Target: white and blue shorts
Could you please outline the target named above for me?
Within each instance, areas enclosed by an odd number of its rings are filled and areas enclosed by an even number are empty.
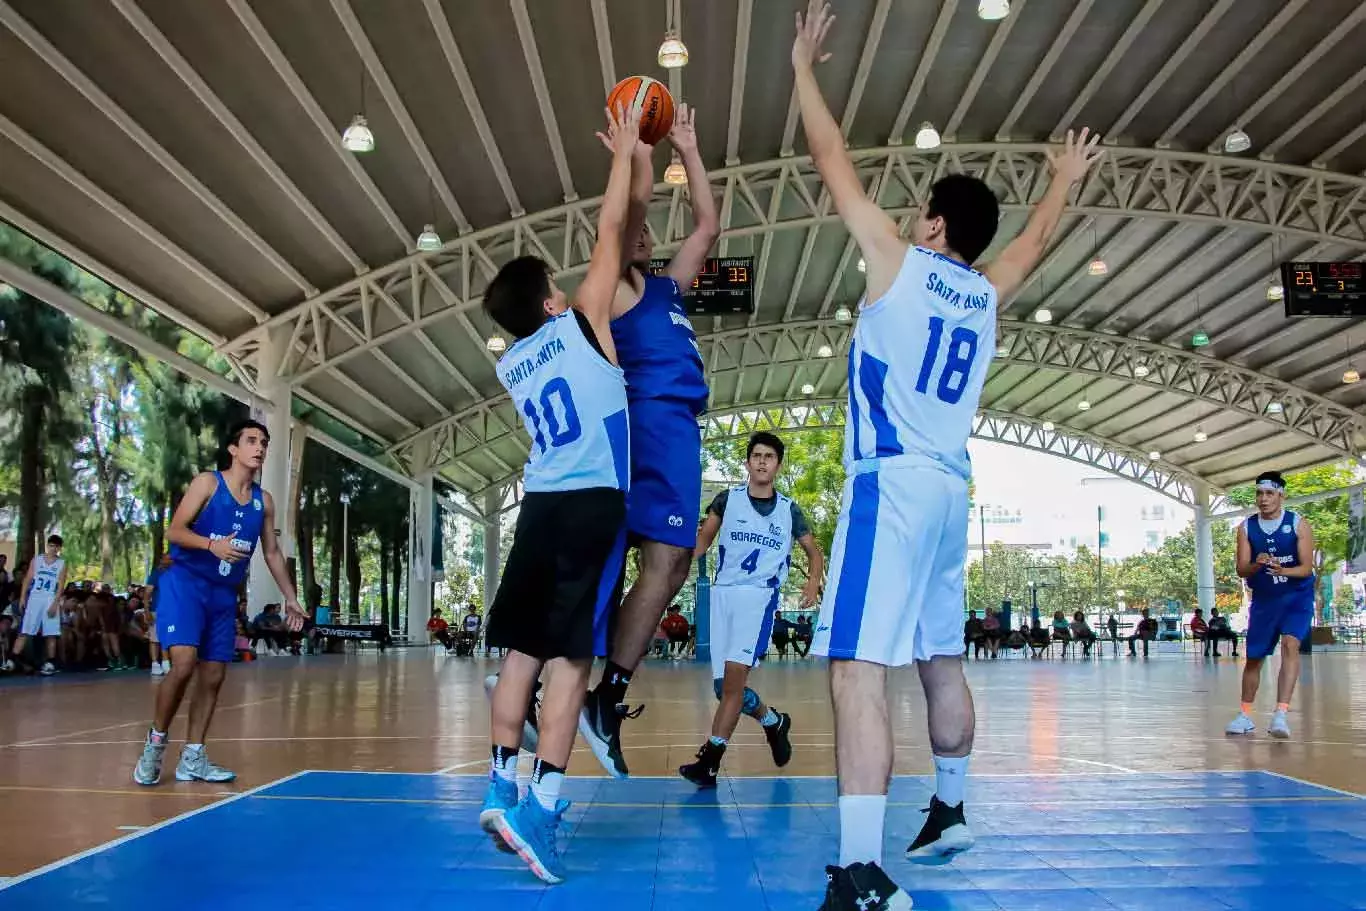
[[[726,663],[734,663],[754,667],[764,655],[772,634],[779,593],[777,588],[753,586],[712,586],[710,597],[710,651],[713,679],[724,677]]]
[[[30,596],[20,626],[20,634],[27,637],[54,637],[60,635],[60,611],[51,611],[53,598],[46,599]]]
[[[855,659],[891,667],[938,657],[963,654],[964,582],[968,526],[968,487],[965,478],[942,469],[919,464],[883,468],[860,465],[846,481],[826,587],[811,651],[833,659]]]

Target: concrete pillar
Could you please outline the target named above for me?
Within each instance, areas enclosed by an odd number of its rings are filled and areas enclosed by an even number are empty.
[[[262,527],[262,538],[274,534],[283,549],[289,544],[290,502],[291,433],[292,423],[290,408],[292,394],[289,384],[278,375],[286,350],[289,335],[285,332],[272,332],[263,340],[259,355],[259,371],[256,395],[251,404],[251,417],[266,425],[271,438],[265,461],[260,472],[259,482],[264,490],[270,493],[275,505],[275,528]],[[283,601],[283,596],[265,563],[262,547],[258,547],[251,560],[247,592],[250,616],[254,616],[268,603]]]
[[[410,492],[409,516],[410,536],[408,575],[408,610],[406,626],[409,643],[423,643],[427,641],[426,626],[431,614],[433,586],[431,549],[433,538],[434,507],[433,472],[430,466],[430,439],[420,438],[412,446],[412,464],[419,487]]]
[[[1212,537],[1210,525],[1210,492],[1207,485],[1198,483],[1194,487],[1195,501],[1195,536],[1197,583],[1197,603],[1207,618],[1215,605],[1215,595],[1216,591]]]
[[[486,518],[484,524],[483,592],[485,621],[495,598],[500,580],[501,558],[501,498],[497,490],[489,490],[484,494],[483,513]]]

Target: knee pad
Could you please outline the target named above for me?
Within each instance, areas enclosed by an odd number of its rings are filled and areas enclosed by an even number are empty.
[[[761,702],[759,695],[747,686],[744,691],[741,711],[744,714],[753,714],[757,709]]]

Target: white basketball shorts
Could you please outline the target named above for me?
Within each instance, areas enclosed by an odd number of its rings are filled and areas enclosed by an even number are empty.
[[[965,479],[935,467],[917,465],[884,467],[854,473],[846,481],[826,587],[811,651],[833,659],[853,659],[897,667],[943,655],[960,655],[963,651],[964,570],[967,553],[968,489]]]
[[[779,593],[775,588],[748,586],[712,586],[710,598],[710,650],[713,679],[724,677],[724,667],[727,662],[754,667],[764,655],[772,634]]]
[[[48,615],[53,603],[51,599],[44,600],[30,597],[26,605],[21,627],[21,634],[30,637],[60,636],[60,610],[52,616]]]

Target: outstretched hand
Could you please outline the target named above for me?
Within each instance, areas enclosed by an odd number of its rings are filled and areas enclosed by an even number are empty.
[[[1099,133],[1091,134],[1089,128],[1083,128],[1079,137],[1069,129],[1062,149],[1049,149],[1046,154],[1049,165],[1056,176],[1071,183],[1075,183],[1083,179],[1091,166],[1103,156],[1104,150],[1098,148],[1101,138]]]
[[[829,52],[822,53],[822,45],[835,18],[828,3],[823,0],[809,0],[807,11],[804,17],[800,11],[796,15],[796,35],[792,48],[791,57],[794,68],[805,68],[827,61],[832,56]]]
[[[619,102],[614,112],[609,106],[606,110],[608,124],[606,133],[597,132],[598,138],[616,155],[630,156],[640,144],[640,124],[642,108],[639,104],[633,104],[628,107]]]
[[[302,608],[296,600],[287,600],[284,606],[285,610],[285,621],[287,630],[291,632],[299,632],[308,618],[307,612]]]
[[[674,120],[668,138],[675,149],[681,154],[697,151],[698,146],[695,125],[695,110],[685,103],[681,103],[675,110]]]

